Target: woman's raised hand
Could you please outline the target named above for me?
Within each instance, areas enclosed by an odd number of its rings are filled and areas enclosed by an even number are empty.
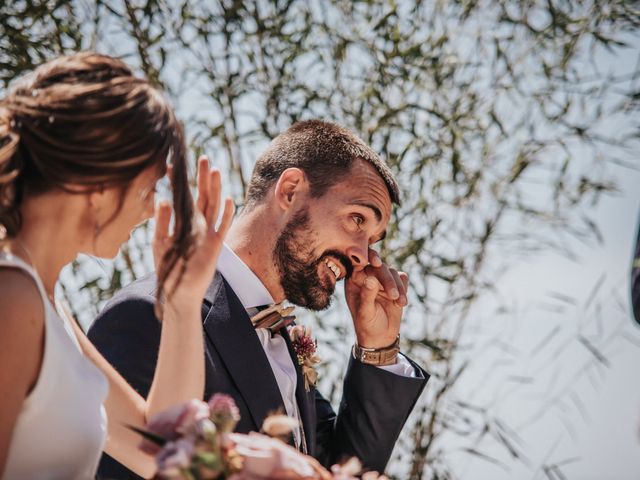
[[[193,225],[195,236],[195,243],[191,255],[187,261],[179,260],[169,275],[164,287],[165,305],[169,304],[175,307],[195,302],[199,306],[213,277],[224,239],[233,219],[234,207],[232,199],[227,197],[224,201],[224,208],[219,226],[216,227],[220,206],[221,178],[218,169],[209,169],[209,163],[206,156],[201,156],[198,161],[198,194]],[[153,246],[156,269],[173,240],[169,230],[172,208],[167,202],[160,202],[156,209],[155,215],[156,225]]]

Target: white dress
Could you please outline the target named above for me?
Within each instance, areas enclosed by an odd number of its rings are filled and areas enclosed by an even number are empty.
[[[69,480],[94,478],[98,463],[106,439],[106,415],[103,405],[108,389],[107,379],[97,367],[83,354],[71,326],[56,311],[49,301],[39,277],[33,269],[19,258],[9,253],[0,251],[0,268],[7,267],[21,269],[34,279],[40,292],[45,312],[45,334],[43,358],[36,384],[24,402],[15,424],[10,444],[3,478],[7,480],[22,479],[36,480],[43,479],[62,479]]]

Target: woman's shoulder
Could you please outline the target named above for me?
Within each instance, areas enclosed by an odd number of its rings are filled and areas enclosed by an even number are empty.
[[[28,357],[35,355],[39,358],[43,348],[44,328],[44,317],[45,313],[43,299],[35,279],[25,270],[18,268],[10,268],[2,267],[0,271],[0,305],[2,305],[2,335],[0,335],[0,349],[7,353],[11,352],[19,357],[14,357],[12,363],[20,359],[24,360]]]
[[[23,374],[29,377],[28,386],[31,387],[37,377],[44,347],[45,323],[44,319],[45,311],[42,296],[35,279],[25,270],[18,268],[5,268],[0,268],[0,306],[2,313],[0,324],[0,364],[16,366],[14,370],[22,370]]]
[[[10,322],[12,318],[17,316],[24,317],[39,317],[41,321],[44,316],[44,307],[42,295],[39,288],[36,280],[30,273],[23,269],[18,267],[1,266],[0,269],[0,305],[2,305],[3,314],[3,318]]]

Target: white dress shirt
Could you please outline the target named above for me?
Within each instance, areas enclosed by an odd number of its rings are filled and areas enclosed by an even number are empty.
[[[257,313],[256,307],[274,303],[273,299],[264,285],[248,266],[224,243],[217,264],[217,270],[226,280],[250,316]],[[281,394],[287,415],[296,419],[301,423],[295,394],[297,383],[296,369],[285,342],[281,335],[272,335],[268,329],[258,328],[256,332],[273,372]],[[401,353],[396,364],[377,367],[402,376],[415,377],[415,369]],[[294,432],[296,445],[300,446],[300,431]]]

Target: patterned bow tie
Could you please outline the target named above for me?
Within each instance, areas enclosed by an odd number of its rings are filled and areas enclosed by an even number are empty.
[[[251,321],[255,329],[256,328],[267,328],[273,333],[277,332],[280,328],[288,326],[295,320],[295,316],[291,315],[295,308],[296,307],[291,306],[285,308],[281,301],[279,304],[267,305],[261,307],[257,307],[260,311],[255,315],[251,317]]]

